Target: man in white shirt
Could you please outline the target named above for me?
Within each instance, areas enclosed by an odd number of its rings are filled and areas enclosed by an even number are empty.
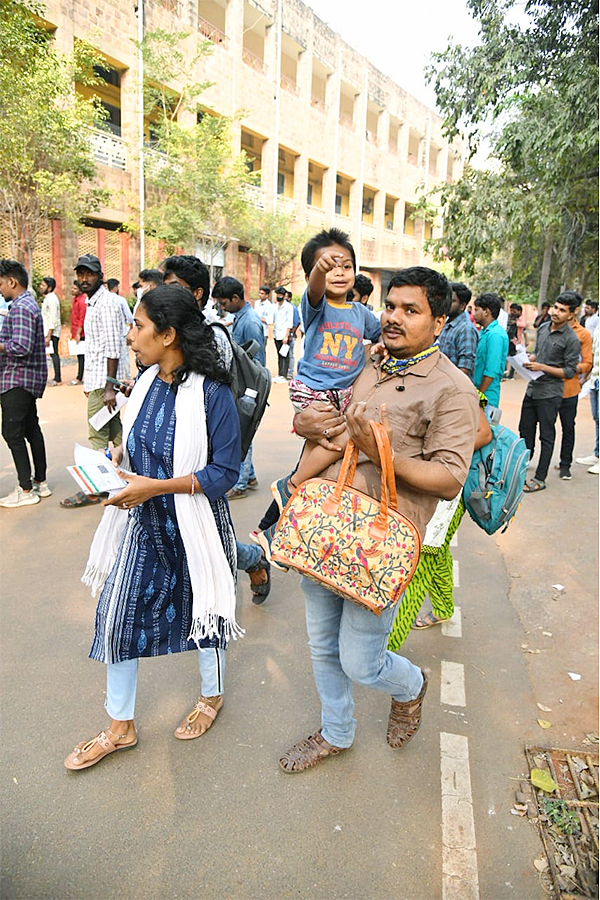
[[[273,312],[273,334],[278,356],[278,375],[273,379],[274,383],[286,383],[289,361],[289,346],[290,334],[293,328],[294,323],[293,306],[286,299],[287,290],[281,286],[275,289],[276,303]],[[288,349],[282,355],[281,350],[285,345]]]
[[[54,370],[54,378],[47,383],[51,386],[57,386],[62,384],[61,375],[60,359],[58,349],[61,330],[61,312],[59,299],[55,292],[56,281],[53,277],[47,276],[41,281],[40,288],[43,297],[42,310],[45,343],[48,348],[52,342],[52,352],[51,356]]]
[[[259,290],[259,298],[254,304],[254,311],[257,313],[263,324],[265,352],[267,344],[269,332],[269,325],[273,324],[273,304],[270,299],[270,288],[263,284]]]
[[[86,358],[84,376],[84,391],[88,398],[87,416],[88,420],[104,407],[113,412],[117,407],[115,386],[108,378],[123,380],[125,376],[125,367],[121,351],[125,319],[118,297],[107,289],[103,282],[102,266],[97,256],[86,254],[78,259],[75,270],[80,288],[88,297],[84,328],[86,343]],[[122,431],[120,417],[117,412],[98,432],[89,423],[88,438],[93,449],[100,450],[107,448],[111,440],[114,447],[122,442]],[[87,495],[81,492],[60,502],[64,508],[72,508],[99,502],[102,495],[97,494]]]

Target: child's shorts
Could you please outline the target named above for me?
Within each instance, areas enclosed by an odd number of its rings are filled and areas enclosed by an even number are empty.
[[[302,382],[299,378],[295,377],[289,383],[289,395],[295,412],[300,412],[315,401],[329,402],[343,414],[351,402],[353,389],[352,386],[340,389],[316,390],[311,388]]]

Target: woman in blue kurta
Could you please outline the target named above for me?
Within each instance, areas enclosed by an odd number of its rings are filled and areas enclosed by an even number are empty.
[[[81,742],[64,762],[68,769],[87,768],[115,750],[131,748],[138,742],[133,719],[139,657],[165,655],[198,648],[203,695],[174,732],[181,740],[197,738],[211,726],[223,703],[224,653],[228,639],[241,631],[235,621],[235,538],[224,493],[236,482],[240,463],[239,422],[228,383],[230,376],[221,366],[211,329],[207,327],[191,293],[176,285],[163,285],[146,294],[137,312],[130,342],[140,363],[146,367],[131,393],[124,418],[124,450],[113,451],[113,460],[120,464],[127,486],[110,500],[95,537],[83,580],[94,588],[103,585],[96,612],[96,626],[90,657],[107,664],[107,711],[112,720],[110,726],[89,742]]]

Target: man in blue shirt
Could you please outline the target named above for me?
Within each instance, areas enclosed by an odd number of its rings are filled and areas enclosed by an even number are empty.
[[[257,343],[258,349],[254,356],[255,360],[264,366],[266,361],[263,324],[259,316],[252,308],[249,302],[244,299],[244,287],[238,280],[230,276],[225,276],[216,282],[212,291],[212,300],[218,300],[224,310],[234,316],[231,332],[232,339],[241,345],[253,340]],[[252,446],[251,444],[240,468],[240,473],[237,483],[225,494],[229,500],[240,499],[247,496],[247,490],[256,488],[258,484],[252,461]]]
[[[466,308],[472,297],[472,292],[464,283],[452,283],[450,286],[452,290],[452,301],[447,320],[438,340],[439,349],[445,355],[470,378],[472,378],[476,358],[479,335],[466,312]]]
[[[474,317],[481,329],[472,379],[475,385],[488,399],[487,413],[493,411],[489,408],[498,408],[500,404],[500,384],[505,368],[506,359],[508,352],[508,335],[505,329],[499,325],[498,318],[501,308],[501,300],[498,295],[491,293],[484,293],[477,298],[474,305]]]

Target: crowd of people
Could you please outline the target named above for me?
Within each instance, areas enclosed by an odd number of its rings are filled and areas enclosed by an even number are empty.
[[[180,255],[139,273],[133,311],[119,292],[119,282],[105,279],[100,259],[88,253],[77,260],[72,288],[71,341],[79,366],[72,385],[82,385],[86,395],[89,445],[109,455],[125,486],[111,495],[81,491],[60,501],[63,509],[104,504],[83,579],[99,595],[90,658],[106,663],[108,725],[93,738],[79,743],[64,761],[69,770],[89,768],[111,753],[137,745],[134,717],[139,658],[196,650],[201,694],[173,732],[178,740],[196,739],[213,726],[223,705],[227,642],[242,633],[236,619],[236,569],[248,571],[254,603],[262,603],[270,592],[273,538],[281,515],[297,487],[311,477],[337,479],[346,443],[351,440],[360,452],[353,483],[366,494],[379,498],[381,459],[370,421],[380,422],[388,435],[401,510],[419,530],[423,554],[402,599],[378,616],[309,578],[302,579],[310,654],[321,707],[320,727],[280,755],[281,770],[296,774],[351,747],[355,734],[353,683],[387,693],[391,704],[386,736],[389,747],[399,750],[418,732],[427,684],[427,674],[399,653],[411,627],[428,628],[450,619],[454,612],[451,543],[465,510],[462,491],[474,450],[487,445],[501,416],[501,383],[516,368],[528,380],[518,428],[533,456],[537,436],[541,449],[534,476],[525,483],[528,494],[544,490],[554,447],[557,418],[563,427],[558,477],[570,480],[579,393],[588,390],[597,433],[594,454],[575,460],[598,474],[598,305],[566,290],[534,320],[535,348],[528,354],[523,308],[489,292],[474,298],[468,287],[424,266],[405,268],[392,275],[381,311],[371,309],[372,281],[358,272],[353,247],[346,233],[330,228],[308,241],[300,254],[307,286],[298,305],[286,287],[261,286],[257,302],[249,303],[241,281],[225,274],[210,289],[209,272],[197,257]],[[55,280],[49,276],[42,281],[42,309],[28,288],[28,275],[22,263],[4,258],[0,263],[0,292],[7,304],[0,332],[0,395],[3,436],[13,456],[18,484],[0,503],[6,509],[33,505],[50,496],[45,445],[35,406],[47,386],[62,384],[59,348],[61,320]],[[242,459],[240,421],[231,391],[234,343],[251,349],[256,361],[264,367],[271,334],[279,363],[274,382],[288,385],[295,432],[305,440],[300,457],[272,486],[273,501],[245,544],[236,537],[228,505],[258,485],[250,444]],[[305,341],[297,369],[293,351],[301,333]],[[135,354],[137,373],[129,377],[130,349]],[[121,420],[119,392],[128,396]],[[103,425],[88,421],[104,410]],[[48,354],[55,376],[48,382]],[[432,610],[421,610],[428,593]]]

